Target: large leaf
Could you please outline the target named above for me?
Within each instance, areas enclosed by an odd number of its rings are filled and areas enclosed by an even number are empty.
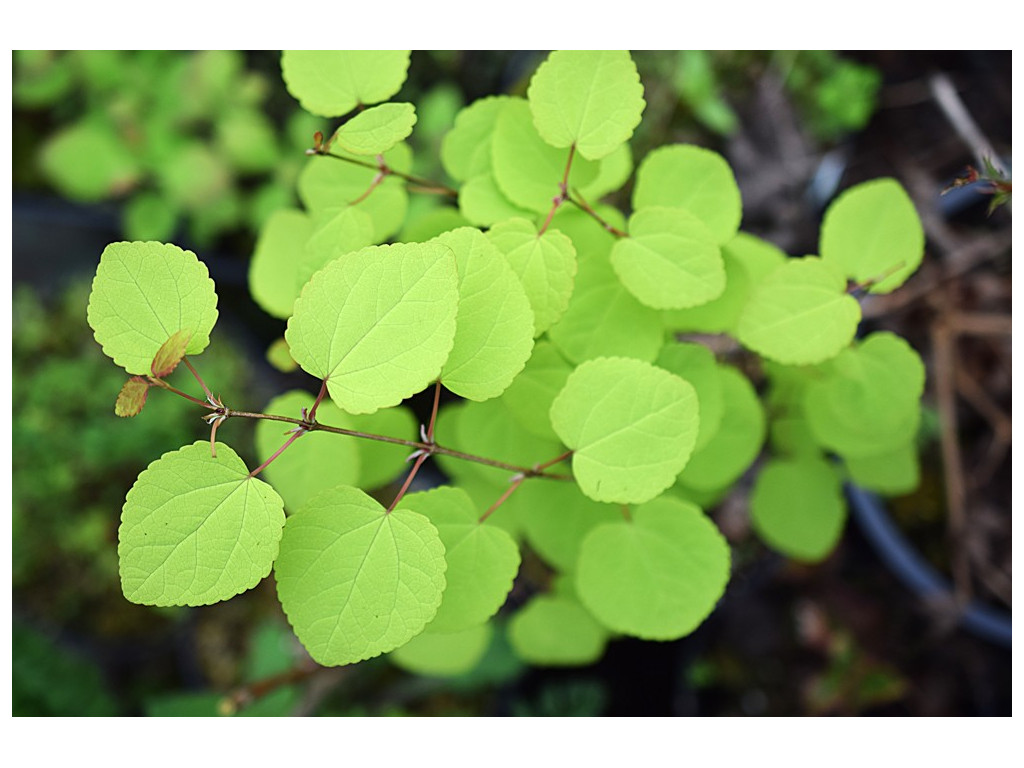
[[[282,500],[268,484],[249,476],[248,468],[231,448],[218,442],[216,459],[211,456],[211,445],[204,440],[163,455],[140,474],[125,500],[118,537],[122,589],[129,601],[149,605],[204,605],[225,600],[253,587],[268,574],[277,555],[284,519]]]
[[[274,570],[279,598],[294,631],[315,661],[326,666],[350,664],[393,650],[419,634],[435,615],[445,588],[444,547],[434,527],[425,516],[406,508],[387,513],[379,503],[358,489],[340,486],[315,497],[287,521]]]
[[[839,539],[845,522],[846,509],[838,473],[825,459],[813,457],[804,457],[790,460],[776,460],[768,463],[759,473],[750,498],[751,521],[758,535],[772,548],[793,559],[808,562],[819,562],[832,551]]]
[[[593,160],[604,157],[628,141],[640,121],[645,104],[642,85],[636,67],[627,51],[594,51],[564,50],[553,51],[535,72],[528,90],[528,99],[536,128],[545,141],[556,147],[569,147],[574,145],[582,156]]]
[[[581,602],[602,624],[615,631],[651,640],[671,640],[689,634],[709,615],[724,591],[730,573],[730,553],[727,543],[714,525],[695,505],[665,496],[634,509],[631,521],[603,524],[592,531],[583,542],[579,556],[576,583]]]
[[[108,245],[104,250],[92,285],[87,314],[96,339],[107,355],[131,374],[148,375],[157,352],[170,337],[181,330],[191,335],[185,354],[194,355],[203,351],[209,343],[209,335],[217,319],[217,297],[206,266],[191,252],[173,245],[154,242],[120,242]]]
[[[283,51],[281,62],[282,74],[288,91],[308,112],[325,117],[343,116],[359,105],[370,105],[385,101],[398,92],[406,78],[410,59],[410,51],[341,51],[337,50],[319,51]]]
[[[563,181],[569,160],[569,150],[555,148],[543,140],[535,128],[527,101],[520,99],[511,99],[502,106],[492,138],[492,165],[494,177],[502,193],[515,205],[540,213],[546,213],[551,209],[553,198],[559,194],[559,185]],[[598,164],[576,155],[572,160],[568,181],[569,189],[584,187],[597,178]]]
[[[399,509],[411,508],[428,517],[437,530],[444,547],[447,566],[445,577],[447,584],[440,607],[426,630],[431,633],[460,632],[481,624],[497,613],[511,589],[520,564],[519,550],[513,539],[503,529],[479,523],[480,514],[464,490],[452,487],[440,487],[429,491],[409,494],[399,503]]]
[[[291,511],[297,511],[312,496],[341,484],[352,485],[360,483],[360,458],[356,438],[319,431],[312,431],[300,437],[265,469],[263,475],[283,498],[286,506]],[[274,420],[260,420],[256,427],[255,437],[257,454],[260,461],[267,461],[289,437],[286,433],[288,425]],[[264,413],[301,418],[303,408],[310,409],[315,399],[307,391],[293,390],[273,398],[264,409]],[[344,428],[353,428],[347,415],[331,402],[324,400],[317,409],[316,419],[328,425]]]
[[[420,391],[437,378],[452,348],[458,299],[458,277],[453,252],[445,246],[434,243],[369,247],[335,261],[313,276],[296,302],[285,336],[295,361],[311,375],[327,381],[328,391],[335,403],[349,413],[371,413],[379,408],[391,406]]]
[[[459,300],[454,344],[441,373],[441,381],[451,391],[468,399],[480,401],[499,396],[522,370],[533,349],[534,318],[529,299],[518,277],[501,253],[479,229],[464,227],[441,235],[433,241],[449,247],[455,252],[459,281]]]
[[[619,240],[612,249],[611,263],[626,288],[645,305],[660,309],[673,309],[697,306],[718,297],[723,291],[726,283],[724,265],[719,248],[711,231],[697,218],[684,209],[653,206],[637,211],[629,220],[629,237]]]
[[[921,263],[924,251],[924,234],[921,222],[913,203],[903,188],[895,179],[883,178],[863,183],[847,190],[831,203],[824,216],[820,239],[821,258],[855,282],[877,281],[870,288],[871,293],[887,293],[902,285]]]
[[[291,315],[294,302],[298,296],[305,281],[299,282],[298,267],[302,262],[305,245],[313,231],[313,222],[306,212],[292,209],[279,209],[271,215],[260,231],[249,268],[248,283],[253,299],[270,315],[283,319]]]
[[[755,352],[783,364],[802,365],[818,363],[835,356],[852,341],[861,315],[859,303],[846,293],[845,280],[817,257],[791,258],[768,275],[754,289],[737,325],[736,333],[742,344]]]
[[[726,160],[716,152],[696,146],[679,144],[664,146],[650,152],[638,166],[632,201],[635,211],[652,206],[682,207],[688,210],[705,224],[713,234],[718,244],[724,244],[733,238],[738,230],[741,219],[741,197],[734,175]]]
[[[671,485],[688,460],[694,447],[699,425],[697,397],[692,385],[669,372],[638,360],[627,358],[596,358],[577,367],[551,406],[551,419],[554,430],[568,447],[574,450],[572,465],[574,476],[585,494],[598,502],[641,503],[656,497]]]
[[[540,335],[561,317],[569,303],[577,268],[575,249],[568,237],[556,230],[547,230],[541,235],[531,222],[520,218],[513,218],[496,224],[488,233],[490,240],[506,258],[525,289],[535,316],[535,334]]]

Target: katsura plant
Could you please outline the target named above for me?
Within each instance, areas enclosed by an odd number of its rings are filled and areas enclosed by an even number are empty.
[[[462,108],[441,146],[445,182],[411,174],[415,105],[393,101],[411,65],[409,51],[288,51],[281,56],[284,83],[303,108],[322,118],[343,118],[315,136],[297,188],[303,207],[276,211],[260,233],[249,274],[252,296],[287,329],[267,354],[312,376],[309,389],[284,392],[259,410],[215,396],[194,365],[218,317],[216,289],[202,261],[172,243],[114,242],[102,253],[87,313],[98,343],[129,376],[114,408],[121,417],[139,413],[152,389],[171,391],[205,410],[211,439],[166,452],[141,473],[124,502],[119,535],[120,576],[127,600],[154,606],[204,605],[230,599],[272,574],[280,602],[298,638],[319,665],[347,665],[387,653],[402,668],[439,675],[464,673],[482,657],[497,624],[522,660],[539,665],[590,664],[616,635],[667,641],[692,633],[711,614],[730,582],[730,547],[708,514],[742,477],[750,480],[751,526],[769,548],[811,564],[833,551],[845,525],[844,480],[887,494],[905,493],[917,483],[915,441],[924,381],[922,361],[905,340],[885,331],[858,337],[862,296],[898,289],[923,259],[923,231],[909,197],[894,179],[873,180],[845,191],[823,215],[818,254],[791,256],[741,228],[741,197],[729,164],[714,151],[686,144],[661,145],[634,163],[629,141],[645,110],[644,88],[628,52],[553,51],[532,75],[526,96],[489,96]],[[251,468],[220,438],[240,419],[255,419],[259,465]],[[449,482],[423,492],[409,489],[425,462],[434,461]],[[190,395],[165,381],[178,364],[189,368],[200,388]],[[406,401],[419,394],[434,403],[428,421],[418,426]],[[629,211],[601,203],[632,181]],[[409,214],[411,193],[438,201]]]

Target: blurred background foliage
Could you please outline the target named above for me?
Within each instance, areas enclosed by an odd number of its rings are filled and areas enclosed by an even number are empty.
[[[1002,713],[1009,710],[1009,651],[1003,655],[967,637],[939,638],[853,530],[837,554],[816,570],[784,563],[746,536],[734,507],[725,502],[715,518],[734,546],[735,576],[720,610],[695,634],[673,644],[614,640],[600,663],[580,668],[532,668],[517,660],[500,628],[474,668],[451,677],[416,675],[386,656],[339,670],[312,667],[285,622],[270,579],[234,601],[195,609],[154,609],[130,604],[121,595],[117,567],[117,525],[125,494],[142,468],[165,452],[209,435],[190,404],[156,390],[136,419],[117,419],[112,407],[125,376],[95,345],[85,319],[90,277],[104,245],[118,239],[170,241],[196,251],[209,266],[220,296],[221,319],[201,364],[205,380],[236,402],[258,408],[275,394],[310,382],[269,365],[265,352],[283,328],[257,308],[247,293],[246,270],[259,227],[275,209],[296,205],[295,184],[315,131],[334,128],[300,109],[283,88],[277,52],[199,51],[13,51],[13,210],[13,711],[15,715],[386,715],[843,714]],[[817,218],[845,171],[853,181],[890,172],[892,124],[873,130],[887,87],[906,103],[906,86],[935,65],[958,67],[964,83],[995,74],[1009,82],[1009,63],[825,51],[636,51],[648,108],[632,143],[635,163],[652,148],[668,142],[693,142],[723,152],[733,165],[745,197],[744,227],[795,253],[813,253]],[[417,51],[399,99],[416,103],[418,120],[412,138],[416,176],[445,181],[438,148],[461,106],[496,92],[522,95],[545,51]],[[894,504],[930,530],[921,537],[943,557],[943,509],[936,476],[926,474],[921,494]],[[253,461],[251,425],[229,425],[231,443],[247,462]],[[438,200],[414,195],[406,226],[428,221]],[[952,668],[966,678],[959,683],[937,680]],[[945,161],[933,171],[953,175],[962,167]],[[929,123],[930,141],[942,143],[941,129]],[[178,385],[190,392],[188,373],[177,371]]]

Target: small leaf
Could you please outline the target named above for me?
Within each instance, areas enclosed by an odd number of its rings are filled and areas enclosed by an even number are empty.
[[[730,574],[730,553],[728,545],[713,523],[694,504],[663,496],[633,510],[631,522],[605,523],[591,531],[581,546],[575,583],[583,605],[604,625],[614,631],[650,640],[673,640],[691,633],[711,612],[723,593]]]
[[[118,534],[121,582],[124,594],[132,602],[147,605],[205,605],[225,600],[253,587],[268,574],[277,555],[284,518],[282,500],[268,484],[250,476],[245,464],[229,446],[217,443],[216,457],[212,457],[209,441],[200,441],[162,456],[141,473],[126,498]]]
[[[530,545],[544,561],[557,570],[564,572],[575,572],[580,545],[590,530],[603,523],[621,520],[621,508],[617,505],[596,502],[584,495],[575,483],[534,481],[524,483],[512,498],[522,505],[524,533]]]
[[[398,92],[406,78],[410,60],[410,51],[329,50],[325,51],[283,51],[281,62],[282,74],[288,91],[309,112],[324,117],[336,117],[346,114],[359,105],[371,105],[387,100]]]
[[[683,342],[671,342],[663,348],[655,364],[689,382],[695,389],[698,399],[700,419],[700,426],[694,450],[695,456],[716,434],[722,421],[725,408],[722,383],[718,365],[713,352],[702,344]]]
[[[862,488],[887,496],[900,496],[913,492],[920,485],[920,470],[916,443],[911,441],[895,449],[868,456],[846,458],[845,463],[851,480]]]
[[[640,121],[645,104],[642,85],[636,67],[627,51],[594,51],[565,50],[552,52],[536,71],[530,82],[528,98],[535,125],[546,142],[556,147],[576,146],[581,156],[594,160],[604,157],[629,140]]]
[[[97,202],[130,188],[142,177],[138,162],[124,141],[117,134],[113,126],[103,119],[78,122],[53,134],[42,147],[40,160],[43,172],[59,191],[68,198],[84,202]]]
[[[823,219],[819,246],[822,259],[848,278],[859,283],[874,281],[869,290],[873,293],[888,293],[903,284],[922,262],[925,240],[922,225],[913,203],[903,188],[895,179],[885,178],[859,184],[845,191],[829,205]]]
[[[88,308],[88,321],[105,353],[131,374],[149,375],[153,361],[165,341],[179,331],[188,330],[191,334],[185,353],[191,355],[200,354],[209,343],[209,335],[217,319],[217,297],[206,267],[191,251],[183,250],[174,245],[151,242],[121,242],[108,245],[103,252],[92,286]]]
[[[441,634],[425,631],[392,652],[389,657],[395,665],[406,671],[421,675],[435,677],[452,677],[466,674],[475,668],[483,658],[492,640],[493,628],[491,623],[477,625],[458,632]]]
[[[721,253],[710,230],[698,219],[684,209],[652,206],[638,211],[629,220],[629,236],[618,241],[611,251],[611,263],[626,288],[644,304],[659,309],[673,309],[697,306],[718,297],[725,288],[725,272]]]
[[[511,101],[513,97],[507,96],[489,96],[478,100],[462,109],[456,117],[452,129],[447,133],[442,141],[440,157],[446,171],[457,181],[465,182],[483,173],[491,173],[491,141],[498,117],[505,103]]]
[[[528,663],[540,666],[581,666],[593,663],[601,657],[608,639],[608,633],[577,601],[561,596],[539,595],[524,606],[510,619],[508,629],[510,643],[518,656]]]
[[[385,103],[366,110],[356,115],[340,127],[336,132],[333,139],[333,146],[355,155],[375,155],[384,153],[409,136],[416,122],[416,115],[414,105],[407,103]]]
[[[769,462],[758,475],[750,499],[751,522],[759,536],[770,546],[787,557],[806,562],[817,562],[825,558],[835,547],[843,530],[846,514],[839,476],[830,464],[822,458],[804,457],[791,460],[777,460]]]
[[[398,509],[414,509],[427,517],[436,528],[443,544],[447,566],[445,574],[446,588],[436,615],[427,627],[427,632],[444,634],[464,631],[485,622],[498,612],[511,589],[520,564],[520,555],[517,545],[505,530],[479,523],[480,515],[469,496],[462,489],[442,486],[429,491],[405,495],[399,504]]]
[[[905,340],[889,332],[875,332],[837,356],[818,378],[809,383],[803,398],[804,411],[813,434],[822,445],[848,458],[860,458],[886,452],[896,446],[910,442],[917,430],[920,417],[920,399],[924,390],[925,369],[919,355]]]
[[[561,317],[569,302],[577,269],[575,250],[570,239],[557,230],[548,230],[540,235],[532,223],[524,219],[515,218],[495,224],[487,234],[491,241],[505,257],[525,289],[535,316],[535,335],[540,335]]]
[[[638,166],[633,194],[633,206],[636,211],[653,206],[681,207],[687,210],[703,222],[713,234],[718,244],[724,244],[735,236],[739,228],[742,212],[741,195],[733,173],[726,160],[716,152],[692,145],[677,144],[661,147],[650,152]]]
[[[607,259],[596,257],[581,260],[572,295],[565,313],[558,322],[549,329],[548,337],[568,360],[576,364],[601,356],[629,356],[652,363],[664,343],[665,329],[658,311],[639,302],[621,283]]]
[[[657,496],[669,487],[686,464],[694,447],[699,426],[697,396],[691,384],[664,370],[644,362],[628,358],[596,358],[577,367],[551,406],[551,419],[554,430],[566,445],[574,451],[572,463],[573,473],[583,492],[593,500],[620,503],[642,503]]]
[[[852,341],[861,317],[860,305],[847,294],[845,280],[818,258],[806,257],[789,259],[766,277],[755,287],[737,325],[737,337],[744,346],[775,361],[790,365],[804,365],[818,363],[835,356]]]
[[[502,401],[523,428],[540,437],[554,441],[557,437],[550,424],[549,411],[551,403],[564,386],[567,379],[573,368],[562,356],[554,345],[544,339],[535,345],[531,356],[524,368],[502,395]]]
[[[718,372],[722,401],[722,414],[718,429],[705,446],[695,452],[679,477],[679,483],[686,488],[709,492],[729,486],[741,476],[758,456],[766,436],[766,417],[759,397],[750,380],[738,370],[728,365],[718,365]]]
[[[311,279],[296,302],[285,335],[295,361],[316,379],[327,379],[328,393],[338,406],[349,413],[367,413],[399,403],[436,380],[453,346],[458,302],[458,275],[452,250],[438,243],[371,246],[331,262]]]
[[[275,369],[284,373],[289,373],[297,369],[298,365],[291,356],[287,343],[283,337],[279,337],[273,341],[266,351],[266,359]]]
[[[118,395],[115,405],[115,414],[120,417],[132,417],[140,413],[144,406],[148,395],[149,384],[144,377],[133,376],[123,385]]]
[[[444,550],[436,529],[425,516],[405,508],[387,513],[379,503],[358,489],[340,486],[313,498],[286,522],[274,571],[279,599],[293,629],[314,660],[327,667],[351,664],[395,649],[419,634],[435,615],[446,585]]]
[[[385,485],[407,471],[408,466],[406,462],[410,449],[403,445],[368,439],[356,439],[355,443],[360,456],[360,486],[366,489],[374,489]],[[419,438],[417,422],[412,412],[406,407],[398,406],[379,410],[371,414],[346,415],[353,429],[361,432],[389,436],[411,441]]]
[[[180,330],[171,335],[160,348],[152,361],[151,368],[152,375],[156,378],[163,378],[171,374],[185,356],[185,351],[188,346],[191,336],[191,330]]]

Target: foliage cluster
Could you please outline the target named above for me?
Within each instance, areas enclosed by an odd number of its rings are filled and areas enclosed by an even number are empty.
[[[522,660],[542,666],[593,662],[616,635],[668,641],[689,634],[705,620],[725,591],[731,569],[729,545],[707,513],[744,475],[753,478],[749,517],[766,545],[801,562],[821,561],[837,543],[845,523],[844,479],[886,493],[902,493],[918,482],[914,445],[924,381],[922,360],[904,340],[888,332],[857,339],[861,294],[896,290],[921,263],[925,241],[914,206],[896,180],[880,179],[848,189],[825,211],[817,254],[792,256],[740,228],[743,204],[733,173],[722,155],[686,143],[659,146],[635,163],[629,143],[645,109],[644,86],[627,52],[552,52],[533,75],[526,96],[488,96],[460,109],[439,150],[448,184],[413,176],[409,139],[418,123],[415,104],[391,101],[408,75],[410,52],[287,51],[282,57],[283,81],[306,111],[341,124],[317,133],[296,187],[302,206],[275,211],[261,231],[250,268],[251,294],[264,310],[287,325],[273,352],[314,377],[320,392],[283,392],[258,413],[233,409],[213,394],[190,360],[205,350],[218,316],[216,288],[196,254],[159,242],[114,242],[101,255],[87,313],[98,344],[129,375],[115,408],[121,417],[138,414],[154,387],[176,392],[207,410],[211,438],[166,453],[139,475],[123,506],[118,548],[124,596],[148,605],[202,605],[232,598],[273,573],[279,599],[298,638],[319,664],[346,665],[387,653],[399,667],[448,676],[471,669],[488,648],[496,615],[507,618],[509,641]],[[217,436],[225,421],[255,417],[260,465],[251,469]],[[427,459],[434,459],[451,481],[435,489],[411,492],[411,483]],[[434,410],[418,432],[404,402],[432,391]],[[179,366],[187,367],[206,396],[192,396],[165,380]],[[545,563],[545,576],[525,584],[520,572],[527,551]],[[382,500],[369,493],[400,474],[412,462],[400,491]],[[631,184],[628,211],[600,202]],[[414,190],[436,195],[434,207],[411,208]],[[442,386],[460,399],[439,409]]]

